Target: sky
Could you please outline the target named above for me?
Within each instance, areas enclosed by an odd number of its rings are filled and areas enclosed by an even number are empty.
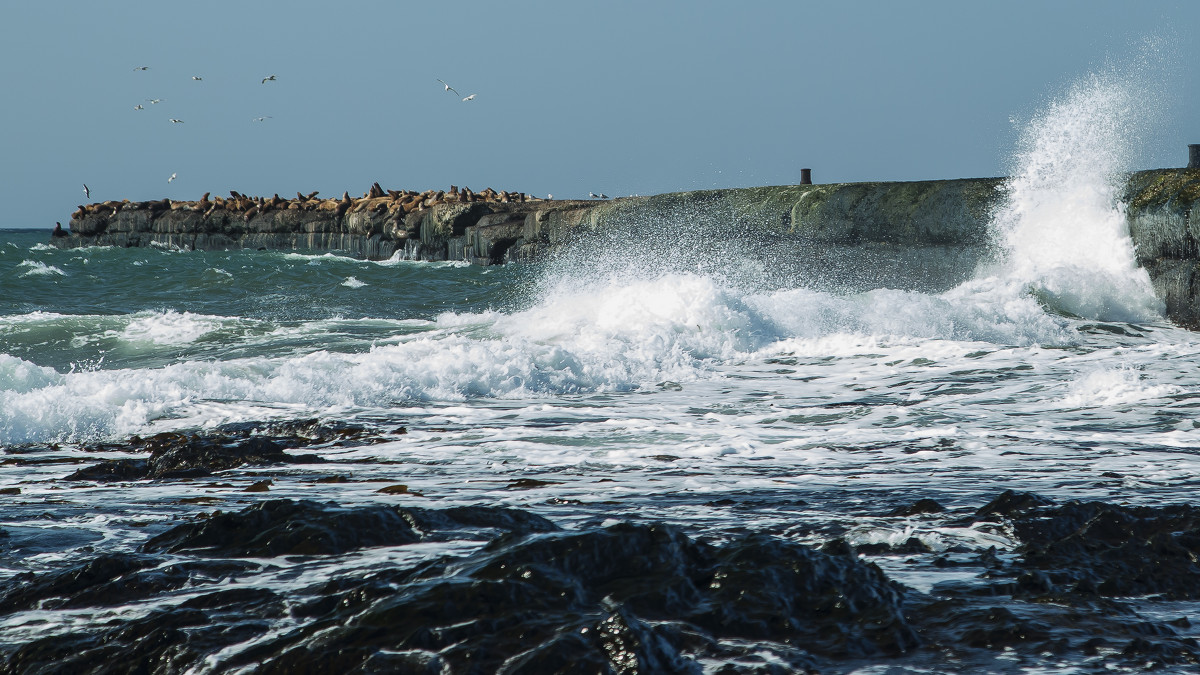
[[[979,2],[678,1],[342,2],[288,1],[186,2],[11,1],[0,5],[0,227],[54,227],[82,203],[107,200],[196,199],[208,193],[360,195],[376,180],[386,189],[492,188],[560,198],[586,198],[589,192],[622,195],[798,183],[801,168],[811,168],[814,183],[1004,176],[1023,123],[1076,80],[1112,65],[1144,62],[1141,76],[1160,92],[1146,99],[1148,127],[1133,169],[1184,166],[1189,143],[1200,143],[1200,2],[1029,1]],[[445,91],[440,77],[462,95]]]

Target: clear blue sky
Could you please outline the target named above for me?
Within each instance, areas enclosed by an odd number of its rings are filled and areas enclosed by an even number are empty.
[[[816,182],[903,180],[1002,175],[1018,135],[1012,119],[1026,118],[1076,79],[1134,53],[1145,38],[1161,38],[1166,59],[1147,76],[1165,81],[1172,96],[1146,104],[1160,109],[1161,121],[1148,133],[1140,168],[1184,165],[1187,144],[1200,142],[1200,2],[1025,1],[981,2],[343,2],[44,2],[5,2],[0,9],[0,158],[0,227],[51,227],[84,201],[81,184],[92,187],[92,199],[197,199],[205,192],[361,194],[375,181],[391,189],[447,188],[452,184],[572,198],[596,191],[615,196],[707,188],[796,183],[800,167],[811,167]],[[438,77],[477,99],[465,103],[442,89]]]

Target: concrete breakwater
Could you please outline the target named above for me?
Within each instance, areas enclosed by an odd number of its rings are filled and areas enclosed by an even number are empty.
[[[1004,178],[980,179],[802,185],[698,191],[605,200],[542,200],[519,193],[457,189],[422,192],[385,190],[376,183],[362,198],[318,199],[315,193],[293,199],[248,197],[235,192],[228,197],[195,201],[109,202],[82,206],[72,215],[69,231],[59,231],[51,242],[59,247],[164,245],[202,250],[248,248],[252,249],[338,251],[357,257],[382,260],[396,255],[425,260],[459,259],[485,265],[546,256],[590,236],[667,255],[702,255],[706,246],[720,242],[779,268],[781,274],[800,275],[812,284],[863,289],[883,286],[935,292],[964,281],[989,250],[991,215],[1003,196]],[[1122,198],[1140,264],[1147,269],[1170,319],[1193,328],[1200,326],[1200,169],[1161,169],[1130,174]]]

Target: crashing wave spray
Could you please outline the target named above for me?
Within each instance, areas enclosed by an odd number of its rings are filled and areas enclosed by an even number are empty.
[[[1090,76],[1075,84],[1063,99],[1053,102],[1033,119],[1022,135],[1004,201],[993,217],[993,235],[1002,252],[1006,277],[1028,289],[1057,311],[1099,320],[1138,321],[1161,319],[1164,306],[1155,296],[1148,274],[1138,265],[1118,191],[1131,162],[1147,97],[1127,78],[1111,73]]]

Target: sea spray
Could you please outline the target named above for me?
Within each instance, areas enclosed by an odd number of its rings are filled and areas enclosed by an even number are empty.
[[[1123,206],[1116,197],[1132,158],[1146,98],[1136,82],[1113,71],[1089,76],[1074,84],[1062,99],[1053,101],[1030,122],[1023,133],[1013,161],[1014,171],[1005,188],[1004,201],[994,215],[992,232],[1002,256],[1002,277],[1032,292],[1051,309],[1065,314],[1102,320],[1143,321],[1162,319],[1163,305],[1155,296],[1148,274],[1137,265]]]

